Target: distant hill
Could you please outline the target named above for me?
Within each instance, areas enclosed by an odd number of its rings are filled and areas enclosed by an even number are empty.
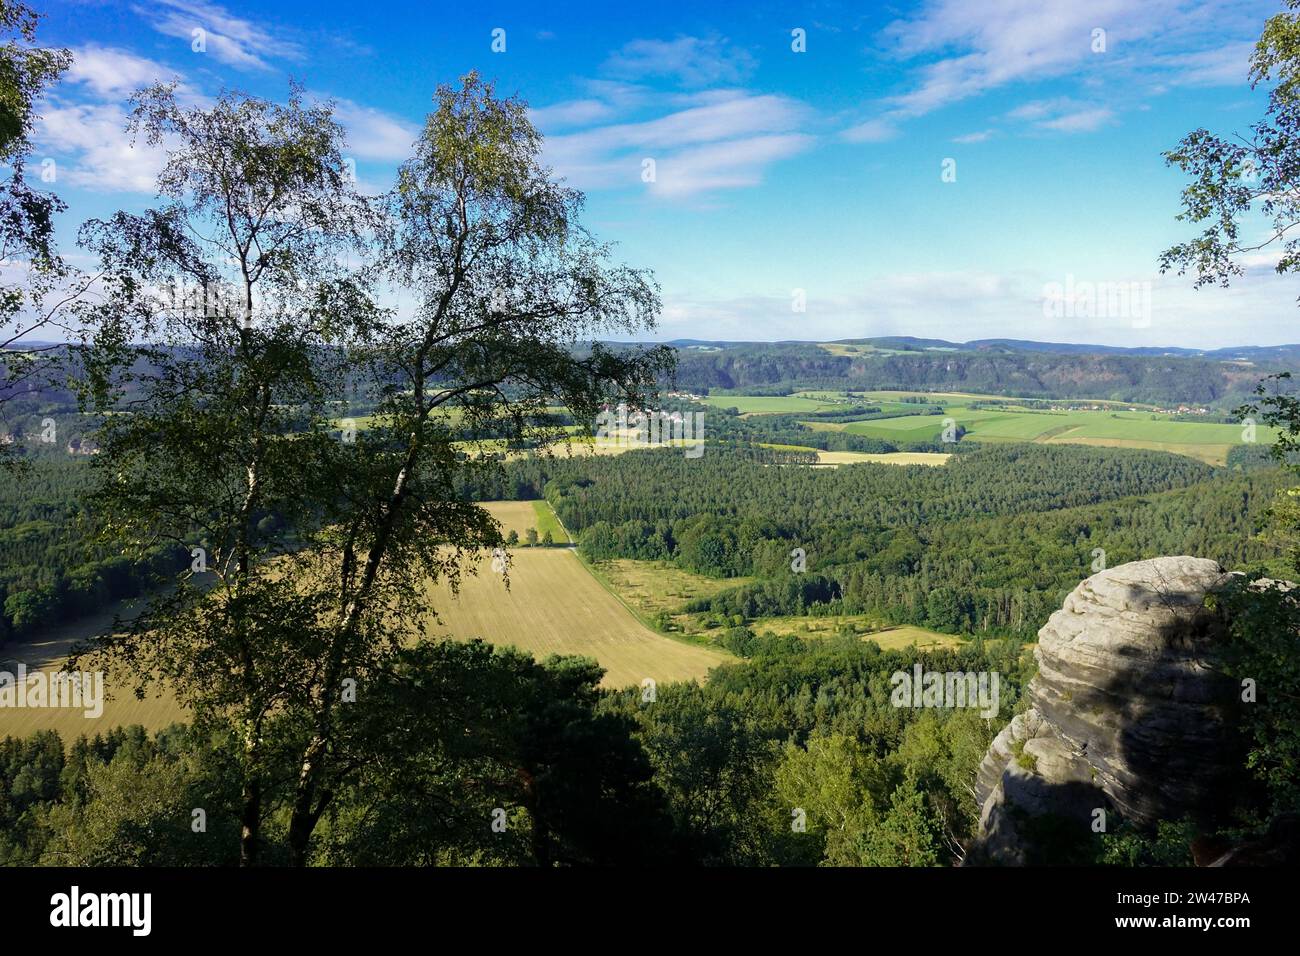
[[[678,339],[666,343],[681,349],[697,348],[724,349],[748,346],[823,345],[853,345],[904,351],[946,350],[951,351],[973,351],[1044,352],[1066,355],[1128,355],[1196,357],[1227,359],[1237,358],[1256,361],[1300,362],[1300,343],[1272,346],[1242,345],[1209,350],[1172,346],[1164,347],[1154,346],[1130,347],[1088,344],[1062,343],[1000,338],[974,340],[963,342],[902,336],[887,336],[855,339],[841,339],[823,343],[810,340],[789,340],[773,342]]]
[[[1300,369],[1300,345],[1246,346],[1205,351],[1182,348],[1131,348],[993,339],[961,343],[908,337],[878,337],[822,343],[804,342],[744,343],[679,339],[671,344],[680,350],[676,385],[695,392],[731,388],[774,395],[807,388],[961,391],[1036,398],[1089,398],[1152,403],[1195,403],[1226,408],[1241,403],[1267,373]]]

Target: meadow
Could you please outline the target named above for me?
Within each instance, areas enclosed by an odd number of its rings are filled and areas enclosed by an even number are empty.
[[[666,562],[631,559],[614,559],[591,565],[592,573],[649,626],[665,613],[674,628],[688,635],[697,635],[704,632],[697,615],[687,614],[682,609],[695,599],[711,597],[727,589],[744,585],[754,579],[747,577],[715,578],[693,573]]]
[[[877,642],[883,649],[892,650],[914,645],[920,648],[945,648],[961,646],[962,638],[913,625],[884,625],[871,615],[818,615],[814,616],[784,616],[759,619],[749,625],[756,635],[794,635],[804,638],[827,638],[847,631],[860,635],[862,639]]]
[[[735,408],[743,415],[809,413],[833,409],[845,403],[842,395],[838,401],[801,395],[779,396],[753,396],[713,393],[703,399],[708,405],[719,408]],[[835,393],[819,393],[828,397]]]

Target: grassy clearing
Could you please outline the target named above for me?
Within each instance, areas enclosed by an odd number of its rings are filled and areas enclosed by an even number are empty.
[[[712,578],[688,572],[665,562],[627,559],[616,559],[599,563],[593,570],[635,613],[648,623],[654,621],[663,613],[669,614],[674,625],[686,633],[698,633],[700,629],[694,624],[694,616],[681,612],[687,604],[697,599],[711,597],[725,590],[752,582],[752,578]]]
[[[630,610],[592,576],[571,549],[523,549],[512,553],[509,590],[484,557],[475,576],[465,578],[458,597],[441,584],[431,586],[434,606],[439,610],[440,623],[429,626],[429,637],[467,639],[478,637],[495,644],[516,646],[542,659],[550,654],[581,654],[596,658],[606,669],[604,687],[638,686],[647,676],[660,683],[704,678],[711,668],[734,658],[723,652],[668,638],[653,631],[637,620]]]
[[[944,465],[952,455],[941,453],[910,453],[906,452],[886,453],[870,453],[847,451],[828,451],[805,446],[762,443],[762,447],[778,450],[791,451],[813,452],[818,455],[818,463],[813,467],[833,467],[863,463],[877,463],[897,465],[910,465],[917,464],[935,466]]]
[[[709,395],[703,400],[711,406],[721,408],[737,408],[741,414],[753,415],[770,414],[805,413],[821,411],[839,407],[843,402],[826,401],[794,395],[786,396],[760,396],[726,395]]]
[[[537,532],[539,539],[549,531],[555,544],[566,544],[571,541],[548,502],[541,500],[524,500],[522,501],[500,501],[482,502],[483,505],[501,525],[502,535],[508,535],[512,531],[517,533],[521,541],[525,539],[527,530],[532,529]]]
[[[881,625],[878,620],[867,615],[838,615],[834,616],[792,616],[768,618],[753,622],[748,625],[756,634],[792,634],[805,638],[821,638],[833,636],[847,629],[879,644],[884,649],[898,649],[915,644],[919,647],[954,647],[964,643],[962,638],[910,625]]]
[[[507,535],[512,531],[516,532],[522,541],[528,529],[537,527],[538,519],[532,501],[524,501],[502,501],[484,502],[483,505],[501,525],[502,534]]]
[[[537,530],[540,538],[544,538],[548,532],[555,544],[570,544],[570,537],[561,524],[557,516],[548,502],[543,499],[531,502],[535,514]]]
[[[877,463],[895,465],[912,465],[943,466],[952,455],[941,453],[900,452],[879,454],[841,451],[824,451],[818,450],[819,466],[834,466],[864,463]]]

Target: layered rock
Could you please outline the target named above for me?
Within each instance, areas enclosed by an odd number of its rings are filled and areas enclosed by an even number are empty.
[[[1160,819],[1214,817],[1243,763],[1234,732],[1239,695],[1235,684],[1214,669],[1215,648],[1222,635],[1220,620],[1204,608],[1204,597],[1228,578],[1217,562],[1189,557],[1164,557],[1109,569],[1082,581],[1040,631],[1035,653],[1039,671],[1028,686],[1029,710],[1017,716],[993,741],[977,774],[976,794],[982,808],[979,839],[971,854],[972,861],[1035,863],[1035,850],[1054,834],[1084,836],[1094,832],[1098,809],[1106,812],[1108,829],[1121,817],[1146,825]]]

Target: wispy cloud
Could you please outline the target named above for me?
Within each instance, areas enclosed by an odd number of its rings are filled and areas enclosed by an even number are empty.
[[[754,70],[756,62],[751,54],[719,37],[680,36],[672,40],[639,39],[628,42],[606,60],[603,69],[611,75],[627,79],[668,79],[690,88],[743,82]]]
[[[154,6],[137,6],[132,9],[152,24],[153,28],[162,34],[183,39],[192,44],[196,37],[195,31],[200,30],[206,53],[223,63],[244,70],[270,70],[269,59],[302,60],[303,52],[299,44],[273,32],[270,28],[232,14],[219,5],[201,0],[157,0]]]
[[[530,109],[530,119],[539,129],[560,129],[578,126],[584,126],[614,118],[618,112],[609,102],[595,98],[584,98],[559,103],[548,107]]]
[[[654,195],[678,198],[715,190],[757,185],[770,164],[810,148],[814,138],[804,131],[812,114],[803,104],[788,97],[738,90],[700,92],[674,102],[693,104],[655,118],[599,126],[578,132],[551,136],[545,140],[545,157],[558,173],[582,189],[643,185]],[[654,176],[647,182],[643,176],[645,160],[653,160]]]
[[[1027,123],[1035,129],[1068,133],[1091,132],[1111,123],[1115,118],[1115,112],[1110,108],[1093,104],[1080,103],[1067,97],[1032,101],[1014,109],[1007,114],[1008,119]]]
[[[1001,88],[1064,77],[1119,87],[1118,100],[1132,94],[1133,79],[1140,76],[1144,92],[1159,93],[1161,86],[1240,83],[1244,78],[1251,43],[1243,38],[1255,35],[1267,4],[1262,0],[1097,0],[1083,5],[1075,0],[995,0],[976,4],[961,0],[929,0],[917,13],[896,19],[880,33],[880,53],[910,66],[903,92],[879,100],[875,117],[844,132],[845,138],[876,142],[880,137],[861,136],[856,131],[898,127],[906,121]],[[1085,132],[1103,127],[1117,115],[1113,105],[1045,119],[1038,128],[1063,132]]]
[[[842,137],[851,142],[883,142],[894,138],[899,132],[896,122],[889,118],[876,118],[856,124],[843,132]]]
[[[413,145],[420,133],[419,127],[403,118],[344,99],[335,98],[335,118],[348,132],[348,150],[357,158],[387,162],[400,162],[412,156]]]

